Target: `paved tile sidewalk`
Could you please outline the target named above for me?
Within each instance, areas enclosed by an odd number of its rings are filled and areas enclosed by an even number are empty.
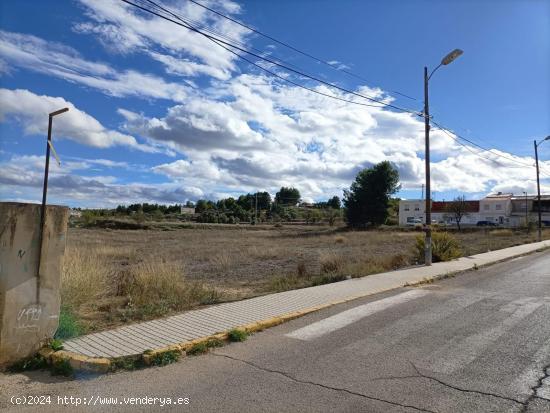
[[[459,259],[451,262],[437,263],[429,267],[418,267],[368,276],[330,284],[273,294],[235,302],[221,304],[198,310],[190,311],[166,318],[134,324],[103,332],[86,335],[65,342],[63,349],[91,357],[117,357],[141,354],[148,349],[155,349],[211,335],[253,322],[339,301],[362,297],[404,286],[408,283],[414,283],[429,278],[478,267],[531,252],[541,248],[550,247],[550,240],[539,243],[528,244],[499,250]]]

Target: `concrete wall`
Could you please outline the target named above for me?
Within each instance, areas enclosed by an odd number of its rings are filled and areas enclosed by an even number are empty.
[[[52,337],[57,329],[60,309],[60,280],[62,260],[65,248],[68,214],[68,207],[47,206],[42,252],[40,276],[37,280],[39,248],[40,205],[2,202],[0,206],[0,368],[33,354],[47,339]]]

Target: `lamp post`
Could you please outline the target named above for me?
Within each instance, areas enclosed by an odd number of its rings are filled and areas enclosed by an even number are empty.
[[[538,151],[538,147],[545,141],[550,140],[550,135],[538,142],[534,139],[534,144],[536,163],[537,190],[537,199],[538,221],[538,240],[540,243],[542,235],[541,236],[542,231],[541,210],[541,206],[540,183],[539,174]]]
[[[70,108],[63,108],[49,114],[48,131],[46,150],[45,171],[44,176],[43,191],[40,220],[39,244],[39,250],[37,266],[37,271],[36,302],[39,303],[40,293],[40,270],[42,254],[42,247],[44,231],[46,202],[49,171],[49,164],[52,135],[52,127],[53,117],[68,111]]]
[[[431,233],[431,192],[430,163],[430,147],[429,138],[430,128],[429,111],[428,84],[430,79],[439,67],[450,64],[452,62],[464,52],[459,49],[455,49],[444,57],[439,65],[428,75],[428,68],[424,66],[424,108],[425,130],[425,168],[426,182],[425,211],[425,265],[430,266],[432,262]]]

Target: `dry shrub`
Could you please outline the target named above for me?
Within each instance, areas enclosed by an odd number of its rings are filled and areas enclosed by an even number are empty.
[[[61,278],[61,298],[62,304],[71,307],[76,308],[85,303],[96,299],[105,293],[108,276],[110,269],[104,258],[105,249],[99,248],[83,248],[67,247],[64,257]]]
[[[345,266],[346,262],[345,258],[341,255],[331,252],[323,253],[320,257],[320,273],[337,273]]]
[[[283,255],[284,253],[281,248],[275,246],[265,247],[259,247],[255,245],[250,247],[246,250],[247,252],[247,256],[251,258],[263,260],[276,259]]]
[[[129,301],[131,306],[143,309],[145,313],[164,314],[171,310],[181,310],[189,308],[197,304],[203,304],[215,302],[219,299],[219,295],[214,289],[206,288],[202,284],[185,281],[183,270],[179,265],[158,260],[149,260],[132,267],[134,282],[130,285],[129,294]]]
[[[335,243],[340,244],[342,244],[346,242],[348,240],[343,236],[336,236],[334,239]]]
[[[452,235],[446,232],[432,232],[432,258],[433,262],[448,261],[461,257],[462,253],[458,240]],[[425,237],[420,235],[416,239],[415,247],[416,257],[419,262],[424,262],[425,258]]]
[[[212,265],[216,271],[227,272],[232,266],[234,259],[228,252],[223,251],[210,257],[210,261]]]
[[[298,277],[305,277],[309,274],[307,274],[307,269],[306,265],[304,261],[301,261],[297,263],[296,273]]]
[[[494,236],[513,236],[514,234],[514,232],[510,229],[497,229],[495,230],[491,230],[489,233],[489,235]]]

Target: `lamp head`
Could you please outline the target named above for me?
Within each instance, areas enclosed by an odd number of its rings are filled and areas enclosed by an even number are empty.
[[[463,51],[460,49],[454,49],[453,51],[448,54],[442,59],[441,64],[444,65],[448,65],[461,55],[463,54]]]
[[[70,109],[68,108],[62,108],[62,109],[55,111],[49,114],[50,117],[52,117],[63,113],[68,111]]]

